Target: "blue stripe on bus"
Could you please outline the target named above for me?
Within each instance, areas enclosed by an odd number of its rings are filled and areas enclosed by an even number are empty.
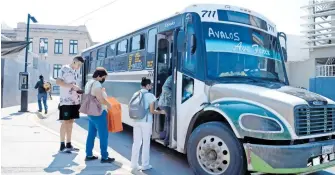
[[[264,49],[265,52],[260,51],[257,53],[255,53],[255,48],[253,48],[251,44],[239,42],[231,41],[223,40],[225,41],[219,40],[211,40],[207,39],[206,42],[206,46],[207,52],[223,52],[236,53],[250,55],[255,56],[259,56],[277,60],[281,60],[280,57],[280,56],[277,52],[270,50],[268,50],[260,46],[261,50]],[[268,53],[270,54],[265,54]]]

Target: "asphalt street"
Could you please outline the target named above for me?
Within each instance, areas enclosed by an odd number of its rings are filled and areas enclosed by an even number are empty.
[[[145,172],[146,174],[151,175],[169,175],[173,174],[188,175],[193,175],[192,171],[188,165],[186,155],[182,154],[170,149],[166,148],[158,143],[152,142],[151,147],[150,158],[150,162],[153,167],[153,169]],[[130,127],[124,126],[124,131],[119,133],[109,133],[109,147],[126,159],[130,160],[131,155],[132,139],[132,128]],[[73,130],[73,140],[85,145],[86,140],[88,125],[87,117],[83,116],[78,120],[76,120]],[[59,131],[60,123],[57,119],[58,119],[58,112],[57,112],[45,118],[38,120],[41,124],[50,129],[57,132]],[[335,167],[322,171],[311,174],[314,175],[331,175],[335,174]],[[94,150],[100,153],[99,145],[96,144]],[[113,156],[113,153],[110,154]]]

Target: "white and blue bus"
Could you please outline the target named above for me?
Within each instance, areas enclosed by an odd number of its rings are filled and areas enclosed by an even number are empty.
[[[133,93],[140,88],[141,77],[150,77],[154,83],[154,93],[158,98],[162,90],[162,86],[168,76],[168,71],[172,69],[173,83],[172,112],[170,140],[169,148],[187,154],[189,163],[196,174],[220,175],[222,174],[237,175],[252,171],[278,174],[299,173],[317,171],[334,165],[335,125],[335,103],[327,98],[303,89],[290,87],[284,64],[287,58],[285,34],[277,32],[275,24],[260,14],[247,9],[228,5],[192,5],[184,10],[183,12],[113,40],[93,46],[83,51],[82,55],[85,59],[83,71],[83,84],[92,77],[92,72],[99,66],[106,67],[109,75],[104,85],[109,96],[115,97],[122,105],[122,123],[132,126],[133,122],[128,115],[128,104]],[[164,122],[164,116],[154,116],[152,139],[163,144],[158,134],[163,130]],[[280,41],[284,41],[282,47]]]

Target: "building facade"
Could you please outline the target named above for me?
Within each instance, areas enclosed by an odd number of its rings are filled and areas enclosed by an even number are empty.
[[[304,53],[308,52],[308,57],[299,60],[289,61],[287,64],[288,73],[291,85],[303,87],[332,99],[335,100],[335,91],[333,90],[335,86],[335,0],[310,0],[309,3],[300,8],[306,13],[300,18],[304,21],[301,25],[303,29],[301,30],[302,35],[300,41],[302,43],[299,52]]]
[[[29,40],[32,42],[29,46],[29,51],[37,54],[39,58],[44,60],[50,64],[50,75],[44,75],[49,77],[52,84],[52,91],[55,95],[59,93],[59,87],[55,83],[56,78],[59,76],[62,65],[71,63],[73,57],[80,54],[80,51],[84,49],[93,45],[93,42],[87,29],[86,26],[66,26],[54,25],[34,24],[30,24]],[[16,28],[12,29],[5,29],[1,31],[2,34],[9,38],[13,40],[26,40],[26,23],[18,23]]]

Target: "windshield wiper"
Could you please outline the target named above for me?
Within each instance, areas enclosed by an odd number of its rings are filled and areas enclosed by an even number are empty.
[[[222,78],[237,79],[241,79],[250,80],[252,82],[258,83],[261,82],[265,82],[263,81],[262,81],[259,79],[251,77],[245,76],[228,76],[226,77],[222,77]]]

